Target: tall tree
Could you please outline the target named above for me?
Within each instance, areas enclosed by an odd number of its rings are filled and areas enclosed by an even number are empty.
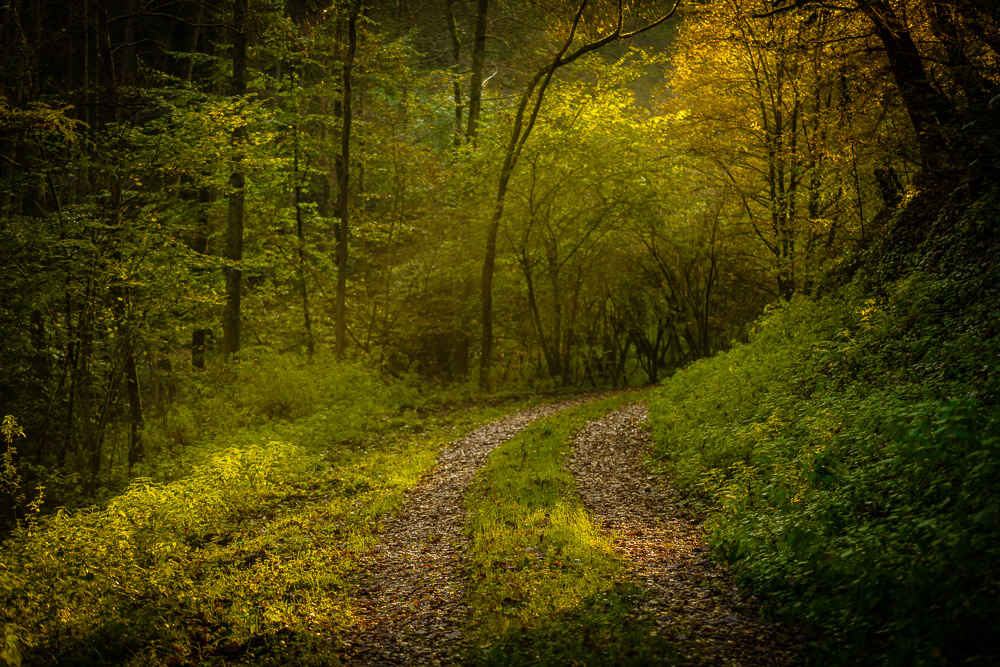
[[[472,58],[472,68],[470,86],[468,122],[466,134],[469,141],[477,137],[481,108],[484,64],[488,25],[489,0],[477,0],[477,7]]]
[[[461,145],[463,129],[463,96],[460,78],[461,74],[461,39],[454,11],[454,0],[446,0],[446,15],[450,37],[453,65],[452,65],[454,109],[454,133],[453,144],[457,147]]]
[[[246,142],[248,130],[245,124],[240,123],[232,130],[232,142],[234,146],[233,169],[229,182],[228,213],[226,232],[225,257],[228,261],[224,270],[226,286],[226,301],[223,317],[223,351],[229,357],[239,352],[241,343],[241,316],[242,272],[245,214],[245,174],[243,170],[242,145]],[[233,37],[233,92],[240,104],[246,96],[248,79],[247,58],[249,0],[234,0],[232,28]]]
[[[963,133],[962,122],[975,122],[975,116],[997,116],[995,106],[991,103],[1000,88],[995,76],[996,63],[1000,53],[1000,26],[996,4],[985,0],[923,0],[922,6],[901,0],[857,0],[849,6],[835,6],[813,0],[791,2],[773,2],[769,10],[756,13],[755,18],[768,18],[779,14],[802,11],[829,13],[838,10],[841,18],[860,13],[870,21],[867,33],[881,43],[896,90],[915,132],[920,164],[926,172],[950,169],[976,156],[960,155],[963,147],[958,139]],[[962,118],[961,109],[972,110],[971,118]]]
[[[350,7],[347,22],[347,43],[342,66],[342,95],[341,108],[342,116],[341,151],[336,162],[336,170],[338,179],[338,211],[339,221],[336,232],[337,240],[336,254],[337,260],[337,272],[335,347],[338,357],[344,357],[346,350],[346,307],[350,194],[350,169],[353,91],[353,72],[357,48],[357,24],[361,6],[361,0],[355,0]]]
[[[727,207],[737,210],[722,218],[745,229],[772,277],[772,292],[783,299],[810,288],[817,273],[863,223],[865,206],[874,207],[875,194],[869,173],[878,161],[900,161],[871,141],[894,122],[906,124],[901,111],[883,103],[879,114],[870,110],[891,95],[869,58],[859,57],[851,41],[865,26],[864,17],[856,16],[850,21],[832,21],[828,15],[792,14],[753,18],[754,11],[765,5],[753,0],[729,0],[692,8],[678,39],[671,82],[674,95],[668,103],[681,120],[674,129],[689,145],[686,150],[698,158],[700,171],[717,179],[717,192],[729,192]],[[908,133],[903,141],[913,144]]]
[[[858,3],[858,7],[870,19],[876,35],[882,43],[896,84],[917,136],[921,162],[925,169],[938,170],[948,163],[948,129],[954,121],[954,105],[933,87],[924,66],[923,60],[909,29],[890,3],[885,0],[866,0]]]

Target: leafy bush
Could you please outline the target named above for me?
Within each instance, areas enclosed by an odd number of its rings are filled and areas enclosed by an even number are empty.
[[[133,622],[131,632],[137,641],[149,641],[151,635],[167,643],[181,630],[157,623],[156,616],[172,611],[186,615],[201,601],[209,602],[222,593],[204,585],[202,578],[214,579],[205,573],[198,574],[198,563],[211,559],[204,548],[214,535],[225,533],[234,516],[262,508],[296,487],[309,472],[310,460],[294,456],[294,447],[281,443],[269,443],[261,447],[227,450],[198,467],[185,479],[164,485],[140,478],[105,506],[72,512],[61,510],[39,522],[16,530],[4,545],[0,595],[5,609],[4,620],[18,623],[27,644],[43,642],[46,650],[69,664],[86,662],[86,656],[76,653],[77,641],[91,634],[116,633],[115,628]],[[103,655],[106,660],[117,661],[138,648],[121,638],[108,637],[91,649],[121,651],[121,655]]]
[[[408,388],[384,382],[374,370],[359,363],[318,356],[312,361],[293,355],[268,354],[248,359],[216,376],[182,370],[177,379],[177,395],[166,409],[148,420],[145,434],[148,459],[136,468],[137,473],[161,481],[170,481],[188,474],[192,467],[232,446],[257,445],[270,441],[289,441],[308,448],[324,448],[341,445],[357,445],[383,426],[397,408],[400,399],[408,396]]]
[[[0,547],[0,624],[4,629],[1,660],[57,663],[63,665],[120,664],[205,664],[240,658],[251,664],[333,664],[336,660],[337,638],[353,621],[355,599],[350,574],[360,554],[370,549],[379,524],[401,505],[405,494],[435,462],[438,449],[464,431],[503,414],[501,409],[475,409],[419,420],[400,418],[377,422],[377,439],[349,446],[327,433],[322,410],[295,422],[264,425],[235,432],[228,444],[201,444],[181,463],[160,462],[158,471],[172,470],[173,482],[138,479],[103,504],[76,510],[61,510],[23,524]],[[278,432],[289,438],[283,441],[268,438]]]
[[[996,664],[1000,655],[1000,525],[1000,408],[1000,362],[1000,304],[996,253],[981,255],[968,251],[965,234],[977,224],[951,226],[955,242],[950,248],[939,238],[924,241],[941,263],[935,265],[916,252],[908,270],[883,275],[873,270],[818,301],[803,297],[765,313],[747,343],[676,374],[657,391],[650,407],[658,455],[678,483],[699,498],[708,511],[707,530],[717,555],[734,563],[746,584],[769,599],[773,613],[813,628],[818,664]]]
[[[268,354],[242,361],[212,386],[192,381],[186,400],[179,402],[194,410],[200,422],[211,424],[215,429],[252,426],[274,421],[292,421],[324,411],[337,418],[338,438],[344,440],[355,438],[363,431],[371,417],[385,412],[390,406],[391,390],[372,369],[356,362],[341,361],[331,357],[319,356],[310,361],[293,355]]]

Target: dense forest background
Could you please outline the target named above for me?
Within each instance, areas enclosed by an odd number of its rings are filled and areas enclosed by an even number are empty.
[[[726,347],[770,301],[815,290],[823,271],[845,251],[878,235],[882,211],[900,201],[920,167],[939,168],[963,152],[956,123],[987,123],[980,114],[994,95],[995,19],[987,3],[864,3],[845,9],[730,2],[691,5],[667,22],[670,6],[545,2],[510,3],[106,2],[9,2],[3,13],[2,151],[4,403],[30,436],[21,449],[38,463],[80,470],[93,488],[114,463],[138,463],[154,444],[145,433],[192,377],[213,382],[234,357],[266,367],[276,359],[352,359],[395,377],[490,384],[599,385],[654,382],[678,367]]]
[[[332,441],[361,443],[391,414],[487,394],[652,384],[736,344],[731,357],[790,346],[788,356],[744,362],[758,374],[724,382],[700,364],[663,392],[677,406],[698,381],[717,392],[680,419],[664,403],[656,423],[662,444],[682,433],[691,448],[671,465],[693,494],[730,500],[718,547],[736,562],[767,541],[753,528],[732,532],[747,512],[797,499],[791,479],[748,482],[739,465],[779,471],[781,456],[738,443],[719,455],[705,425],[745,417],[774,389],[776,404],[807,403],[823,378],[861,377],[851,395],[862,395],[882,377],[904,378],[911,367],[941,400],[965,394],[975,406],[952,406],[954,416],[996,403],[993,304],[1000,103],[1000,8],[991,0],[702,1],[685,3],[546,0],[7,0],[0,9],[0,394],[7,447],[1,472],[4,532],[45,507],[72,506],[108,498],[136,478],[175,479],[191,470],[176,461],[221,434],[262,424],[329,419]],[[919,339],[922,355],[961,335],[955,358],[927,359],[909,347],[879,356],[815,357],[849,331],[881,341]],[[813,556],[783,554],[782,566],[750,573],[776,587]],[[996,529],[997,502],[987,500],[996,470],[982,473],[977,517]],[[776,410],[758,415],[758,440],[793,418]],[[818,489],[828,482],[823,464],[796,451]],[[892,397],[891,406],[923,405],[918,392]],[[908,430],[938,417],[908,413]],[[995,573],[993,557],[982,556],[980,573]],[[812,365],[787,366],[804,354]]]

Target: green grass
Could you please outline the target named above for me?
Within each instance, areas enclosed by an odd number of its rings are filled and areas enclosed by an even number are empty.
[[[608,398],[562,412],[528,426],[523,433],[496,448],[474,481],[468,497],[472,538],[469,597],[473,611],[468,630],[474,646],[472,660],[479,664],[649,664],[664,660],[670,652],[649,621],[635,616],[630,600],[639,591],[625,579],[624,567],[608,540],[591,521],[575,491],[572,476],[564,469],[574,433],[590,422],[628,402],[642,399],[635,394]]]

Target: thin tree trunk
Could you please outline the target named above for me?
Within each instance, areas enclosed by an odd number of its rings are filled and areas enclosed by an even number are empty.
[[[489,0],[477,0],[477,9],[472,58],[472,69],[470,87],[468,123],[466,134],[470,141],[477,137],[480,115],[482,94],[483,74],[488,23]]]
[[[228,215],[225,254],[228,264],[225,268],[226,302],[223,317],[223,353],[231,357],[239,352],[241,344],[241,308],[242,270],[238,264],[242,261],[245,214],[245,175],[242,169],[242,146],[247,136],[247,127],[242,125],[233,130],[232,141],[235,149],[233,171],[229,180]],[[248,0],[235,0],[232,29],[234,33],[233,54],[233,93],[243,99],[247,90],[247,34]]]
[[[107,99],[102,107],[104,112],[102,122],[110,122],[115,117],[114,109],[117,96],[117,79],[113,54],[110,37],[109,19],[107,5],[107,0],[100,0],[97,4],[97,37],[100,68],[100,75],[101,83],[107,95]]]
[[[135,359],[135,338],[128,306],[131,302],[130,289],[127,284],[113,286],[113,293],[117,294],[115,301],[115,316],[118,321],[117,330],[122,333],[118,343],[119,355],[112,368],[105,391],[104,399],[97,417],[97,426],[91,433],[90,454],[91,492],[98,485],[103,458],[103,442],[107,427],[112,418],[113,406],[122,396],[122,380],[127,377],[125,392],[128,396],[130,407],[129,417],[130,435],[129,466],[142,458],[141,432],[143,424],[143,417]],[[103,127],[120,123],[117,93],[118,75],[110,36],[107,0],[102,0],[98,5],[98,20],[97,31],[101,78],[105,98],[101,107],[101,120]],[[107,174],[110,184],[109,224],[115,228],[121,227],[124,208],[122,186],[116,174],[112,172]],[[120,251],[115,247],[111,253],[112,261],[120,261]],[[123,70],[128,71],[129,63]]]
[[[303,312],[303,324],[305,333],[307,356],[312,359],[314,352],[314,341],[312,329],[305,268],[306,260],[305,243],[302,204],[302,190],[299,161],[300,145],[299,147],[300,129],[296,125],[295,130],[294,170],[296,177],[294,189],[294,194],[296,221],[296,231],[298,244],[297,265],[298,280]]]
[[[125,376],[130,410],[130,424],[128,458],[129,474],[131,475],[134,464],[142,461],[144,457],[144,444],[142,438],[142,431],[144,423],[139,380],[136,367],[134,351],[134,342],[130,340],[126,342]]]
[[[214,200],[214,194],[211,187],[202,187],[199,192],[199,202],[198,225],[195,237],[191,245],[192,249],[200,255],[206,255],[208,251],[208,241],[209,225],[208,204]],[[192,367],[197,370],[203,370],[205,366],[206,343],[210,330],[200,327],[192,332],[191,355]],[[195,269],[200,273],[203,269]]]
[[[463,97],[460,79],[461,71],[461,40],[454,12],[454,0],[446,0],[447,19],[452,49],[453,67],[452,65],[453,79],[454,117],[454,133],[453,142],[455,147],[459,147],[462,143],[463,127]],[[485,43],[485,30],[484,32],[484,45]]]
[[[197,3],[197,11],[192,29],[191,40],[189,46],[189,56],[187,70],[185,76],[185,82],[189,84],[192,82],[193,78],[195,63],[195,59],[194,55],[197,51],[197,47],[200,35],[200,25],[204,18],[204,3]]]
[[[534,284],[530,262],[525,255],[520,262],[526,283],[529,308],[534,326],[540,343],[550,376],[556,377],[559,373],[558,349],[553,351],[548,341],[541,318],[534,288]]]
[[[339,189],[338,200],[339,224],[337,228],[337,239],[336,250],[338,273],[336,299],[336,317],[335,344],[338,357],[344,358],[346,350],[346,284],[348,255],[349,221],[350,154],[352,115],[352,82],[354,61],[357,48],[357,21],[360,10],[360,0],[355,0],[351,7],[348,19],[348,42],[343,64],[342,89],[342,113],[343,123],[341,137],[341,152],[336,163]]]

